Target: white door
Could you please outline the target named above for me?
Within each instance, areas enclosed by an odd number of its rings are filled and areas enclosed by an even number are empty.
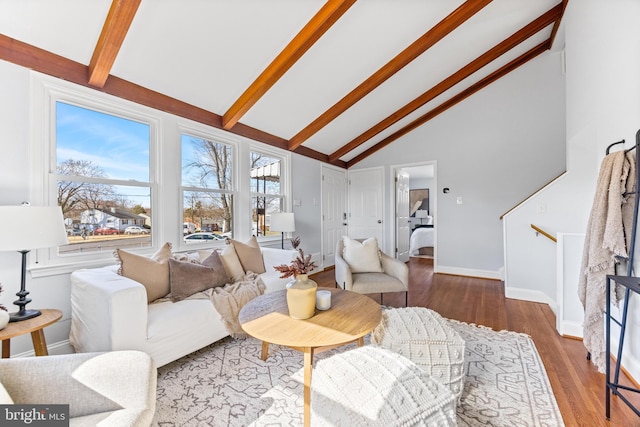
[[[396,258],[404,262],[408,261],[410,257],[409,249],[410,233],[410,225],[409,188],[409,174],[401,171],[397,173],[395,181],[396,185]]]
[[[349,236],[355,239],[372,237],[376,237],[380,248],[383,249],[383,212],[384,214],[383,205],[384,183],[383,178],[384,172],[383,168],[368,169],[349,171],[349,219],[348,224]]]
[[[323,265],[325,268],[335,265],[335,250],[338,239],[347,234],[347,186],[346,171],[324,166],[323,164],[322,169],[322,213],[323,219],[322,223],[323,231]]]

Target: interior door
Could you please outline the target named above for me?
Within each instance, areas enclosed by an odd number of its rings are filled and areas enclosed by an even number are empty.
[[[323,254],[323,266],[326,268],[335,264],[335,251],[337,242],[342,236],[347,235],[347,175],[345,170],[340,170],[322,165],[322,200]]]
[[[404,262],[408,261],[410,257],[409,245],[411,229],[410,225],[409,186],[409,174],[400,170],[396,176],[395,183],[396,181],[396,258]]]
[[[356,239],[361,238],[376,237],[380,248],[384,248],[383,241],[383,218],[384,208],[383,204],[384,184],[383,178],[384,172],[383,168],[368,169],[349,171],[349,208],[348,229],[350,237]]]

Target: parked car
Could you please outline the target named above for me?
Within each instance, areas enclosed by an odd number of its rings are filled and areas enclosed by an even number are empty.
[[[78,228],[71,228],[66,230],[68,236],[79,236],[82,234],[82,230]]]
[[[221,240],[225,240],[226,237],[213,233],[207,232],[198,232],[191,234],[184,237],[184,243],[195,242],[212,241]]]
[[[124,233],[128,235],[133,234],[149,234],[150,232],[149,230],[139,226],[130,226],[125,229]]]
[[[118,229],[110,227],[101,227],[97,229],[96,229],[94,233],[94,234],[99,235],[116,235],[120,233]]]

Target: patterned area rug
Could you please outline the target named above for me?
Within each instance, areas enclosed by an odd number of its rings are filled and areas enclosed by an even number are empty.
[[[229,337],[169,364],[159,368],[156,415],[153,421],[156,426],[302,426],[303,398],[302,354],[292,349],[275,345],[270,346],[269,358],[265,361],[260,360],[261,342],[252,338],[234,340]],[[497,332],[487,328],[450,320],[452,327],[459,332],[466,343],[465,363],[467,371],[464,390],[457,408],[458,426],[564,426],[563,422],[545,370],[532,340],[528,335],[505,331]],[[355,344],[318,354],[315,359],[322,359],[348,348],[354,348]]]

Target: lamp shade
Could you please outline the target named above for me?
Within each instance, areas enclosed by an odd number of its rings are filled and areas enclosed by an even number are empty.
[[[270,231],[281,232],[291,232],[295,231],[294,213],[290,212],[291,213],[275,213],[271,214],[270,221]]]
[[[426,210],[417,210],[415,213],[415,217],[418,218],[428,218],[429,216],[429,212]]]
[[[0,206],[0,251],[19,251],[60,246],[68,243],[67,237],[64,225],[62,212],[59,206],[50,207],[14,206]]]

